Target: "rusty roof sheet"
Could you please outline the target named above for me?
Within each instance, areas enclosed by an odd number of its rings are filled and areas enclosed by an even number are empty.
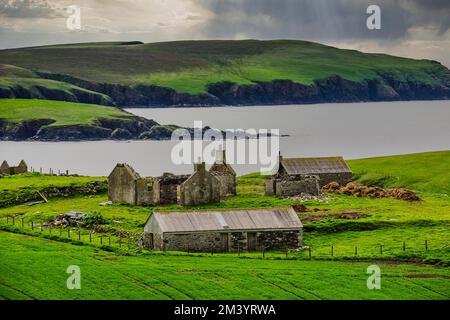
[[[351,173],[351,170],[348,166],[345,161],[342,157],[326,157],[322,158],[292,158],[282,159],[281,164],[289,175],[306,175],[326,173]]]
[[[153,212],[154,217],[153,221],[157,221],[162,232],[167,233],[194,232],[204,231],[245,230],[296,230],[302,227],[302,223],[295,212],[292,208],[278,208],[274,209],[226,210],[196,211],[178,212]]]

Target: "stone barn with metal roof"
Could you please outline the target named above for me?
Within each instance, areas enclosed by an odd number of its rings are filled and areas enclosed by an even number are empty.
[[[292,196],[304,193],[315,195],[320,194],[320,188],[331,182],[337,182],[342,185],[346,185],[347,183],[352,181],[352,171],[342,157],[303,158],[284,158],[280,156],[279,161],[279,168],[276,174],[266,181],[266,195]]]
[[[302,245],[303,225],[293,208],[273,208],[268,209],[228,210],[194,211],[173,211],[167,212],[159,211],[152,214],[147,221],[144,228],[143,246],[151,250],[217,252],[257,251],[279,249],[297,249]]]

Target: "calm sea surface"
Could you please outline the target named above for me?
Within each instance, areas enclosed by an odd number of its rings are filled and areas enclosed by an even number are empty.
[[[204,126],[209,126],[220,129],[280,129],[281,134],[290,136],[281,138],[280,145],[283,155],[287,157],[320,156],[328,156],[341,155],[348,159],[450,149],[450,101],[437,101],[435,102],[403,102],[340,104],[252,107],[193,108],[185,109],[128,109],[128,111],[140,116],[153,119],[162,124],[174,124],[187,127],[194,127],[194,121],[202,121]],[[64,170],[85,175],[108,175],[116,163],[127,162],[143,175],[159,175],[164,172],[187,173],[191,171],[190,165],[177,166],[170,161],[171,150],[175,143],[168,141],[132,141],[128,142],[101,141],[97,142],[75,142],[71,143],[59,142],[0,142],[0,161],[5,159],[12,165],[24,158],[34,168]],[[259,171],[259,166],[236,166],[237,172],[241,174]]]

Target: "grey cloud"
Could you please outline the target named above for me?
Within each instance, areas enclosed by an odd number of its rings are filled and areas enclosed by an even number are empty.
[[[60,10],[53,7],[45,0],[0,0],[0,16],[11,18],[52,18],[60,16],[61,14]]]
[[[406,37],[410,29],[414,27],[435,27],[442,36],[450,27],[450,1],[444,0],[293,0],[196,0],[215,14],[215,17],[207,28],[208,36],[216,36],[224,38],[231,37],[239,33],[258,38],[299,38],[326,41],[344,39],[375,39],[392,40]],[[374,32],[366,28],[366,9],[371,4],[378,4],[382,11],[382,30]],[[265,21],[271,21],[270,25]],[[260,18],[265,16],[266,20]],[[235,19],[240,16],[239,20]]]

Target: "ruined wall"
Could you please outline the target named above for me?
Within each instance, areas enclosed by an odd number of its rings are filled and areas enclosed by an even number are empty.
[[[115,204],[125,204],[136,205],[136,183],[134,178],[128,172],[125,167],[117,167],[108,178],[108,196],[109,200]]]
[[[153,204],[153,196],[152,181],[148,179],[144,178],[143,178],[136,180],[136,205],[149,205]]]
[[[6,161],[4,161],[0,167],[0,174],[5,175],[9,175],[10,173],[10,167]]]
[[[265,195],[268,196],[274,196],[276,193],[276,180],[272,178],[271,179],[267,179],[265,182]]]
[[[213,175],[219,180],[220,184],[220,192],[221,198],[223,198],[236,195],[236,177],[233,175],[229,174],[225,174],[216,172],[212,172]]]
[[[330,183],[331,182],[337,182],[341,185],[344,186],[348,183],[352,181],[352,173],[347,173],[343,172],[345,173],[328,173],[316,174],[318,175],[320,179],[319,184],[320,188]]]
[[[156,178],[154,179],[153,188],[153,202],[156,204],[178,204],[178,189],[181,184],[186,181],[190,177],[187,175],[174,175],[169,173],[165,173],[162,177]]]
[[[215,203],[220,202],[221,197],[220,188],[220,181],[214,176],[205,170],[205,163],[196,165],[196,169],[193,175],[180,186],[180,204],[186,206],[202,204]]]
[[[277,196],[286,197],[294,196],[299,195],[302,193],[318,196],[320,192],[319,182],[317,177],[302,177],[298,179],[293,179],[280,181],[276,181],[275,186]]]

